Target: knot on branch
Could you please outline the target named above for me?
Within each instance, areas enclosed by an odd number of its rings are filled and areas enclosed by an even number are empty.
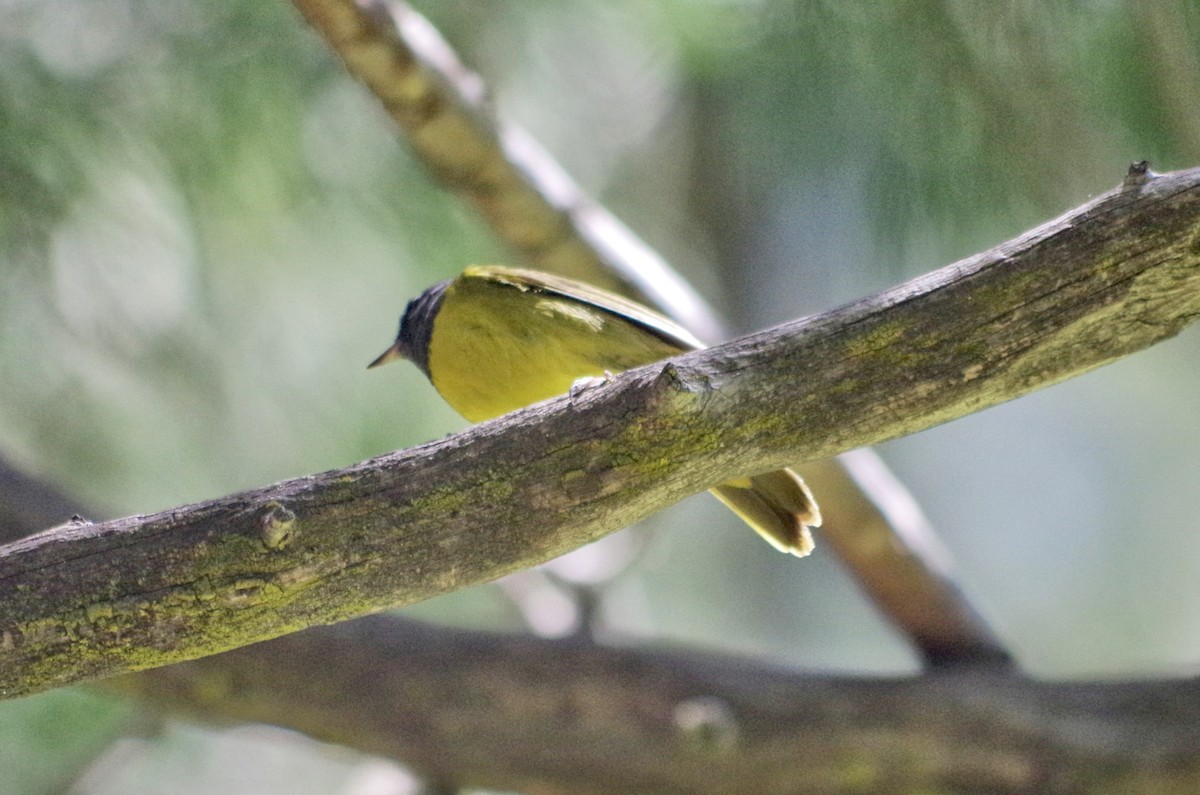
[[[259,518],[261,538],[265,547],[270,550],[279,550],[285,548],[293,539],[296,514],[281,502],[272,500],[265,504],[264,509]]]
[[[1128,188],[1134,188],[1143,186],[1151,179],[1158,175],[1150,169],[1150,165],[1149,161],[1143,160],[1131,163],[1123,183],[1123,187]]]
[[[710,374],[703,369],[682,365],[669,360],[663,367],[656,379],[656,386],[660,387],[685,396],[706,395],[716,389]]]

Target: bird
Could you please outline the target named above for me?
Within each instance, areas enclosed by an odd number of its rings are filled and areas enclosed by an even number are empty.
[[[706,347],[689,332],[668,318],[636,302],[588,284],[549,273],[497,265],[470,266],[459,276],[431,286],[406,305],[395,341],[368,368],[403,359],[416,364],[447,403],[468,421],[479,422],[567,392],[584,379],[597,378]],[[821,526],[820,509],[804,481],[790,469],[779,470],[737,478],[710,489],[712,493],[776,549],[802,558],[814,548],[810,528]]]

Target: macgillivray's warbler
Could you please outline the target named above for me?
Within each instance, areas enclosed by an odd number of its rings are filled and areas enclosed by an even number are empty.
[[[636,302],[580,282],[540,272],[496,266],[474,266],[456,278],[433,285],[406,306],[395,343],[368,366],[373,367],[403,358],[416,363],[451,407],[474,423],[568,392],[577,380],[626,370],[704,346],[682,327]],[[803,557],[813,549],[809,528],[821,525],[820,511],[804,481],[789,469],[735,479],[712,489],[713,493],[778,550]]]

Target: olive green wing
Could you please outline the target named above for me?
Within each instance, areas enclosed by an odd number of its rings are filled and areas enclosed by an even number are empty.
[[[664,316],[634,301],[585,283],[543,272],[500,266],[468,266],[462,277],[484,279],[529,291],[549,294],[609,313],[638,326],[681,350],[692,350],[706,347],[683,327]]]

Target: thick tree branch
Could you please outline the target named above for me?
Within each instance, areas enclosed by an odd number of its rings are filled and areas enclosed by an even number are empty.
[[[1200,313],[1200,169],[1122,187],[1007,244],[839,310],[615,376],[610,383],[531,407],[443,440],[338,470],[163,513],[44,533],[0,548],[0,695],[13,696],[84,679],[185,660],[464,587],[543,561],[623,527],[689,494],[739,475],[793,464],[796,458],[823,458],[932,426],[1065,379],[1172,336]]]
[[[722,339],[721,322],[657,253],[580,190],[527,133],[493,116],[481,77],[465,68],[448,44],[422,16],[396,0],[294,0],[297,7],[347,66],[380,100],[416,154],[442,182],[467,199],[525,262],[611,288],[657,306],[704,338]],[[926,558],[927,551],[938,543],[927,524],[915,528],[902,514],[911,500],[885,471],[864,455],[837,465],[813,464],[804,474],[822,481],[819,493],[826,517],[825,536],[879,609],[912,640],[928,663],[995,661],[1005,656],[991,632],[975,614],[949,578],[946,558]],[[927,544],[912,543],[917,534],[925,535]]]
[[[200,660],[109,679],[105,688],[140,698],[159,710],[212,722],[266,722],[399,761],[433,781],[547,793],[767,793],[960,790],[1001,793],[1148,792],[1193,791],[1200,787],[1200,695],[1196,679],[1149,683],[1039,684],[995,670],[933,675],[917,680],[812,677],[743,660],[692,653],[606,649],[565,642],[437,629],[392,616],[375,616],[296,634]],[[70,501],[0,462],[0,482],[5,484],[0,533],[24,533],[76,510]]]
[[[110,680],[105,685],[141,697],[155,707],[212,721],[265,721],[403,762],[433,781],[523,792],[604,795],[622,793],[715,795],[874,792],[1151,793],[1200,791],[1200,684],[1196,680],[1097,684],[1040,684],[993,669],[946,670],[904,679],[861,679],[800,674],[738,659],[693,653],[603,648],[562,641],[435,629],[387,615],[294,635],[211,658]]]

